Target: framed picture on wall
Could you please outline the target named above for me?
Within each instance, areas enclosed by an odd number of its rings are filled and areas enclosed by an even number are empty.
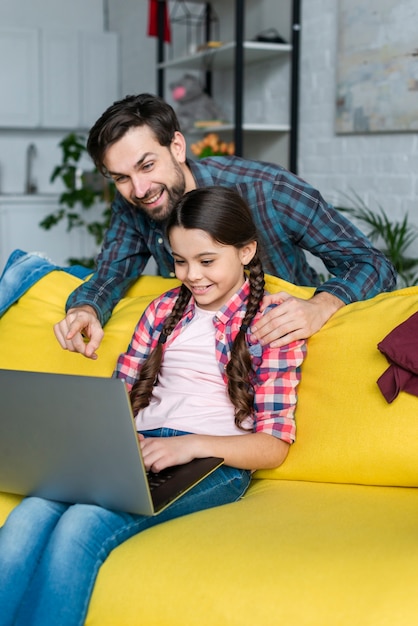
[[[418,37],[417,33],[418,13],[418,0],[339,0],[338,48],[337,53],[336,124],[336,133],[364,133],[418,131]]]

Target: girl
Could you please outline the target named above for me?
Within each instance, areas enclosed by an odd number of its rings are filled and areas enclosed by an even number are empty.
[[[167,233],[181,286],[164,294],[149,305],[138,324],[127,352],[119,357],[115,374],[127,382],[137,426],[139,442],[146,467],[155,471],[199,457],[216,456],[224,458],[225,464],[157,516],[147,517],[109,510],[93,505],[72,505],[33,497],[24,499],[12,512],[0,532],[0,613],[3,625],[43,626],[48,623],[73,626],[84,624],[90,598],[99,568],[111,550],[130,537],[149,527],[185,514],[235,501],[242,497],[249,485],[252,469],[277,467],[284,461],[295,436],[294,408],[305,346],[300,340],[278,350],[252,342],[248,326],[259,317],[259,306],[264,294],[264,277],[257,249],[257,236],[250,212],[244,200],[234,190],[218,187],[192,190],[182,198],[167,220]]]

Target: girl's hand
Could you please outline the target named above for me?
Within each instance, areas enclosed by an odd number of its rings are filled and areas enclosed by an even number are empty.
[[[185,435],[174,437],[148,437],[138,434],[139,441],[144,462],[146,469],[154,472],[158,472],[168,467],[186,463],[192,460],[196,456],[193,452],[193,436]]]

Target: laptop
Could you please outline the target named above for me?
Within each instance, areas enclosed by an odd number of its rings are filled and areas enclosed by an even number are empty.
[[[223,459],[211,457],[194,460],[187,464],[176,466],[153,475],[146,472],[142,458],[126,386],[120,379],[9,370],[0,370],[0,491],[24,495],[34,495],[49,499],[73,503],[93,503],[109,509],[145,515],[153,515],[161,511],[222,464]]]

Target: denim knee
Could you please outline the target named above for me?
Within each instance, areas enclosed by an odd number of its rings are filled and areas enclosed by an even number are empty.
[[[30,539],[40,535],[45,527],[49,528],[54,527],[63,513],[69,505],[36,497],[27,497],[22,500],[10,513],[4,525],[1,530],[1,535],[6,539],[17,548],[25,538]]]

